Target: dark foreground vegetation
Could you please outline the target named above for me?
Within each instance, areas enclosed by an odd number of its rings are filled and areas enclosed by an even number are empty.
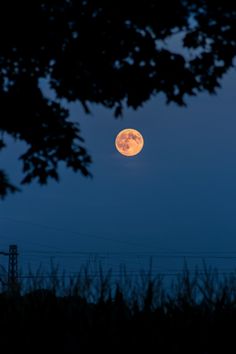
[[[62,277],[55,272],[48,278],[41,275],[30,277],[26,280],[22,279],[20,291],[14,293],[4,292],[0,295],[0,340],[2,353],[83,353],[177,353],[182,354],[235,353],[236,313],[236,273],[220,275],[215,271],[207,269],[200,273],[196,271],[194,275],[185,268],[181,275],[175,277],[171,285],[159,276],[148,274],[141,274],[136,279],[128,277],[124,270],[117,283],[109,272],[105,276],[101,270],[97,275],[91,274],[85,269],[72,278]]]

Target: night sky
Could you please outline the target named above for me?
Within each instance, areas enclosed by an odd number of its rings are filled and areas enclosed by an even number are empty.
[[[29,263],[35,267],[41,262],[46,268],[52,258],[68,271],[73,271],[93,253],[106,264],[116,267],[121,262],[134,271],[148,267],[150,255],[154,257],[154,271],[172,272],[181,269],[185,256],[191,267],[205,259],[207,263],[226,271],[236,268],[236,225],[235,217],[236,201],[236,109],[235,72],[231,71],[222,82],[222,88],[215,95],[201,94],[197,97],[187,98],[187,108],[179,107],[173,104],[167,106],[162,95],[157,96],[137,111],[126,109],[122,119],[115,119],[112,112],[99,106],[91,106],[92,115],[86,115],[78,103],[70,106],[71,120],[79,121],[86,147],[93,160],[91,167],[93,178],[86,178],[60,167],[61,175],[60,184],[52,181],[43,188],[35,183],[22,189],[21,193],[11,195],[0,203],[0,250],[7,250],[9,244],[16,243],[19,247],[21,268]],[[131,127],[140,131],[145,139],[144,149],[139,155],[129,158],[119,155],[114,146],[115,137],[120,130]],[[24,146],[9,139],[8,148],[0,156],[2,166],[16,183],[20,181],[20,163],[16,160]],[[2,264],[7,261],[2,258]]]

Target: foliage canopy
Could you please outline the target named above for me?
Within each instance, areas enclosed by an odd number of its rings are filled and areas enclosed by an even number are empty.
[[[58,179],[58,164],[61,160],[70,168],[87,176],[89,172],[88,168],[91,161],[85,149],[78,124],[69,121],[69,111],[63,107],[61,100],[65,99],[69,102],[79,101],[88,113],[90,103],[100,104],[113,110],[116,117],[122,114],[122,108],[126,105],[136,109],[153,96],[161,92],[166,96],[167,103],[174,102],[179,105],[184,105],[186,96],[205,91],[212,93],[219,87],[221,78],[232,67],[236,51],[236,3],[230,0],[168,0],[164,1],[142,0],[135,2],[128,0],[36,0],[29,2],[25,0],[19,2],[6,1],[1,4],[0,23],[0,110],[1,114],[0,127],[1,134],[0,149],[5,147],[4,132],[27,144],[27,150],[20,158],[24,175],[22,183],[29,183],[36,178],[43,185],[49,178]],[[3,169],[0,173],[0,196],[5,196],[7,192],[18,190],[9,181]],[[177,35],[181,36],[182,48],[179,53],[167,47],[168,40]],[[41,79],[46,79],[50,87],[55,93],[55,99],[47,98],[40,85]]]

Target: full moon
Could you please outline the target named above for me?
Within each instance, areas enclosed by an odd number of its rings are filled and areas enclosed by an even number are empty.
[[[117,136],[116,135],[115,144],[116,148],[122,155],[130,157],[131,156],[137,155],[142,149],[144,145],[144,140],[140,132],[134,129],[128,128],[130,129],[125,129],[119,132]]]

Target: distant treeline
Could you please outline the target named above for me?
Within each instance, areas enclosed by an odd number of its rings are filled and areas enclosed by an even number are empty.
[[[213,354],[220,353],[224,354],[235,353],[236,313],[236,274],[220,275],[215,271],[206,268],[204,272],[191,275],[186,267],[182,273],[174,279],[172,284],[166,288],[161,277],[150,274],[141,274],[138,278],[132,279],[124,273],[116,283],[111,278],[111,273],[104,274],[101,269],[99,277],[90,276],[88,270],[84,269],[67,283],[54,273],[47,284],[38,276],[29,279],[27,285],[22,283],[8,291],[0,293],[0,340],[2,353],[33,353],[63,353],[67,354],[106,353],[113,354],[130,353]]]

